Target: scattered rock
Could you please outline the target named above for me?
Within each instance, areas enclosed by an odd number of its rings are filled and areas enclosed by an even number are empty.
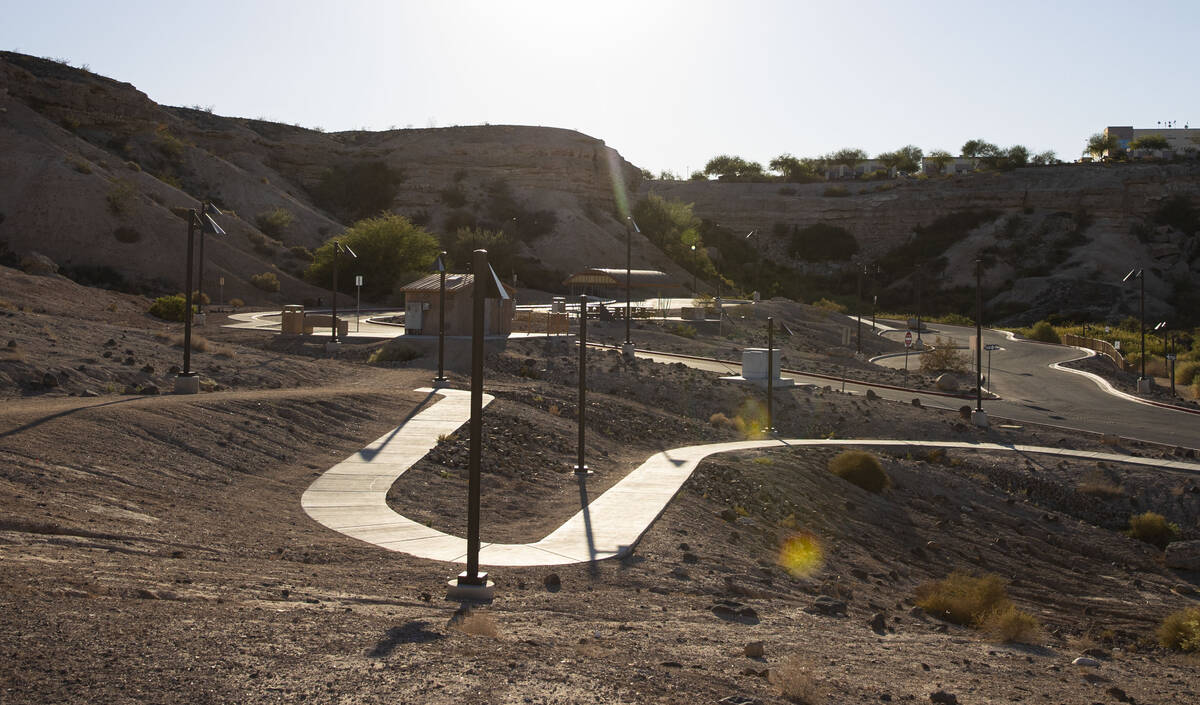
[[[1200,540],[1170,542],[1167,546],[1165,552],[1165,560],[1167,567],[1175,569],[1194,571],[1200,570]]]
[[[911,401],[912,406],[919,408],[923,407],[922,406],[921,400],[918,398],[913,398]]]
[[[57,387],[59,383],[57,376],[50,372],[47,372],[43,374],[41,381],[42,386],[49,388]]]
[[[866,393],[866,398],[869,400],[875,400],[879,399],[879,395],[872,389],[868,389]]]
[[[150,364],[148,363],[142,367],[142,372],[148,374],[154,374],[155,368]]]
[[[763,641],[754,641],[746,644],[744,648],[744,655],[749,658],[763,658],[765,651],[765,645]]]
[[[1100,661],[1094,658],[1084,656],[1075,658],[1072,662],[1072,665],[1083,667],[1090,667],[1095,668],[1101,665]]]
[[[943,690],[939,690],[930,694],[929,698],[931,703],[943,705],[958,705],[958,701],[956,695],[947,692]]]
[[[146,384],[140,388],[139,393],[143,395],[155,395],[160,394],[160,390],[156,385],[152,384]]]
[[[738,694],[725,697],[718,702],[722,705],[761,705],[761,701],[756,699]]]
[[[925,611],[919,606],[915,606],[910,609],[908,613],[911,617],[919,619],[924,619],[926,615]]]
[[[683,562],[690,564],[695,564],[699,562],[699,558],[695,553],[685,552],[682,557]]]
[[[757,624],[759,620],[757,613],[753,608],[747,606],[743,606],[736,602],[730,601],[723,601],[711,608],[712,613],[719,618],[729,621],[734,621],[745,624]]]
[[[558,591],[561,587],[561,577],[556,573],[550,573],[543,578],[543,584],[546,589],[552,591]]]
[[[688,571],[681,566],[677,566],[671,571],[670,575],[675,578],[681,580],[690,580],[690,575]]]
[[[1083,655],[1086,656],[1098,659],[1107,659],[1111,658],[1111,652],[1105,649],[1099,648],[1090,648],[1083,651]]]
[[[658,586],[653,586],[649,588],[649,592],[654,594],[665,595],[671,595],[670,590],[664,587]]]
[[[15,339],[10,339],[7,343],[7,347],[11,349],[11,348],[15,348],[19,346],[18,345]]]
[[[868,626],[877,634],[882,634],[886,632],[886,617],[881,613],[875,613],[868,622]]]
[[[936,378],[935,385],[938,390],[946,392],[956,392],[959,388],[959,382],[956,377],[948,373],[944,373]]]
[[[99,393],[91,389],[84,389],[80,394],[81,396],[86,397],[100,397]]]
[[[728,522],[733,522],[737,520],[738,516],[734,510],[730,508],[727,508],[722,510],[719,514],[720,518]]]
[[[826,595],[819,595],[809,606],[802,609],[807,613],[828,616],[845,616],[847,613],[847,607],[846,603]]]
[[[1121,688],[1113,686],[1106,690],[1107,694],[1120,702],[1130,702],[1131,700]]]
[[[24,272],[28,274],[42,276],[56,274],[59,268],[55,262],[45,255],[35,252],[30,252],[21,259],[21,267]]]
[[[1111,682],[1111,679],[1095,673],[1089,672],[1085,672],[1082,677],[1085,681],[1092,684],[1107,683]]]

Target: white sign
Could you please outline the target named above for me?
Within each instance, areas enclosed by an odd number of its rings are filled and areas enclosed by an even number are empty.
[[[361,275],[356,275],[356,286],[360,288],[363,284],[363,276]]]
[[[910,331],[905,333],[904,343],[906,348],[910,348],[912,345],[912,335]]]
[[[1171,360],[1172,361],[1176,360],[1176,355],[1172,353],[1173,354],[1168,354],[1166,357],[1167,360]]]
[[[984,348],[985,350],[992,351],[1000,349],[1000,345],[996,344],[986,344]]]

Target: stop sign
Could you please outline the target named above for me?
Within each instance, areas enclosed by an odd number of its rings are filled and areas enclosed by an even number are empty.
[[[912,335],[910,331],[905,333],[904,341],[906,348],[912,347]]]

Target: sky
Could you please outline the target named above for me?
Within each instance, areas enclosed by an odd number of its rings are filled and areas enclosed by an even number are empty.
[[[638,167],[686,176],[717,154],[731,154],[766,164],[777,155],[816,156],[851,146],[873,155],[909,144],[956,153],[968,138],[1055,152],[1061,160],[1077,159],[1090,135],[1109,125],[1153,126],[1164,119],[1200,125],[1200,93],[1193,70],[1200,4],[1192,0],[1144,5],[1099,1],[975,1],[621,0],[587,3],[570,0],[391,0],[210,0],[204,3],[127,1],[0,0],[0,49],[56,58],[133,85],[161,104],[210,107],[219,115],[268,119],[331,131],[490,124],[542,125],[573,129],[603,140]]]

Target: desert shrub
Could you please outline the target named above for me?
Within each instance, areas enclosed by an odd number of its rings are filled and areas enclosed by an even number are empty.
[[[955,313],[951,313],[937,317],[937,322],[953,325],[972,327],[976,324],[973,319],[961,314]]]
[[[314,201],[320,206],[338,216],[343,222],[365,218],[388,209],[391,205],[397,189],[404,177],[401,171],[393,169],[383,162],[376,160],[335,166],[323,173],[318,183],[312,190]]]
[[[111,187],[106,197],[107,207],[112,214],[120,216],[129,214],[132,210],[135,203],[136,195],[135,188],[127,181],[119,179],[111,181]]]
[[[994,639],[1005,642],[1035,643],[1043,634],[1042,625],[1034,616],[1018,609],[1010,603],[988,613],[979,621],[979,628]]]
[[[440,191],[440,196],[443,203],[450,208],[455,209],[462,208],[467,205],[467,196],[460,184],[456,183],[454,185],[446,187]]]
[[[828,197],[845,197],[850,195],[848,190],[846,187],[838,185],[833,185],[825,188],[822,195]]]
[[[172,321],[183,321],[185,316],[186,308],[186,302],[185,297],[181,294],[158,297],[150,307],[148,312],[152,315],[163,320]]]
[[[245,302],[239,298],[234,298],[229,300],[229,305],[235,309],[235,310],[244,306],[245,306]]]
[[[310,262],[314,261],[314,255],[309,249],[301,245],[294,245],[287,250],[289,254],[298,259]]]
[[[849,450],[840,453],[829,461],[828,468],[835,475],[869,492],[878,493],[890,486],[890,479],[876,456],[865,451]]]
[[[1190,607],[1171,614],[1167,616],[1157,630],[1158,641],[1163,647],[1186,652],[1200,652],[1200,607]]]
[[[278,207],[272,210],[259,213],[256,217],[256,226],[266,235],[279,240],[295,221],[293,214],[283,207]]]
[[[921,584],[916,591],[916,604],[933,616],[961,625],[976,626],[987,616],[1011,605],[1007,596],[1005,581],[995,573],[977,577],[964,572],[956,571],[943,580]]]
[[[710,425],[716,428],[727,428],[733,430],[737,430],[737,424],[723,413],[718,412],[711,415],[709,421]]]
[[[920,367],[923,372],[951,372],[960,373],[965,372],[970,364],[969,356],[965,350],[956,349],[950,345],[950,341],[943,340],[940,336],[935,338],[934,347],[920,355]]]
[[[1032,328],[1030,335],[1031,339],[1043,342],[1061,344],[1061,337],[1055,328],[1048,321],[1038,321]]]
[[[165,158],[174,163],[177,163],[181,161],[186,148],[186,144],[170,132],[165,124],[159,124],[156,130],[154,138],[154,145]]]
[[[129,244],[138,242],[141,238],[141,233],[134,228],[127,226],[120,226],[114,230],[113,235],[118,242]]]
[[[822,298],[813,302],[811,305],[816,308],[836,313],[844,313],[847,308],[843,305],[826,298]]]
[[[1200,361],[1176,362],[1175,375],[1177,384],[1184,385],[1191,384],[1197,380],[1197,372],[1200,372]]]
[[[251,284],[260,290],[271,293],[280,291],[280,283],[276,274],[268,272],[258,274],[252,275],[250,279]]]
[[[372,364],[394,362],[407,362],[422,357],[421,351],[408,344],[402,343],[390,342],[373,351],[368,358],[368,362]]]
[[[821,701],[823,695],[809,669],[809,665],[800,655],[791,655],[776,666],[769,670],[768,679],[771,684],[778,688],[782,696],[791,702],[803,705],[813,705]]]
[[[1168,522],[1164,516],[1154,512],[1148,511],[1141,514],[1131,516],[1129,522],[1129,528],[1126,533],[1133,538],[1153,545],[1161,549],[1178,536],[1179,532],[1178,525]]]
[[[1100,470],[1093,470],[1082,477],[1077,487],[1079,493],[1101,498],[1114,498],[1123,496],[1124,491],[1121,485],[1113,480]]]
[[[667,332],[676,335],[687,338],[695,338],[697,332],[694,327],[686,324],[678,323],[671,323],[666,328]]]

